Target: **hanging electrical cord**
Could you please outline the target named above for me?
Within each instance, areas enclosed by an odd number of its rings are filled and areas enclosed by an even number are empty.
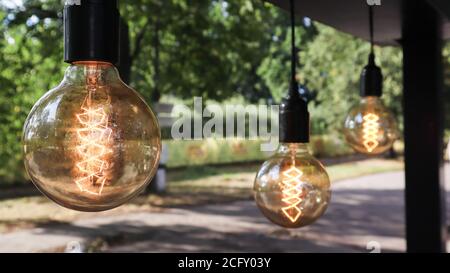
[[[295,2],[294,0],[290,0],[290,9],[291,29],[291,86],[290,91],[297,91],[298,89],[298,84],[296,78],[296,67],[297,59],[296,61],[297,54],[295,44]]]
[[[309,142],[309,134],[310,130],[309,121],[309,114],[306,102],[300,97],[298,83],[296,77],[296,68],[297,54],[295,44],[295,7],[294,0],[290,0],[290,10],[291,32],[291,66],[290,85],[288,95],[280,104],[280,123],[279,132],[280,142],[291,143],[305,143]]]
[[[374,15],[373,6],[369,6],[369,22],[370,40],[370,44],[371,48],[370,50],[371,54],[374,54],[374,28],[373,21],[374,21],[373,17]]]
[[[361,75],[361,82],[360,93],[361,97],[374,96],[381,97],[382,93],[382,76],[381,69],[375,64],[374,41],[374,10],[373,6],[369,6],[368,10],[369,24],[370,46],[370,53],[368,57],[368,63],[364,69]]]

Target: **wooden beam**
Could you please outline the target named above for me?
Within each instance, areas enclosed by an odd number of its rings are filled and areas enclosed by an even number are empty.
[[[439,13],[424,0],[404,0],[403,7],[403,20],[402,40],[404,64],[404,119],[405,141],[405,168],[406,184],[405,195],[407,252],[446,252],[446,245],[447,229],[445,215],[445,189],[443,173],[443,79],[442,52],[442,21]]]
[[[307,16],[314,20],[330,26],[340,31],[350,34],[368,41],[369,39],[367,11],[368,7],[368,0],[347,0],[343,1],[331,0],[296,0],[296,13],[301,16]],[[379,45],[390,45],[399,46],[402,34],[402,0],[380,0],[380,5],[375,6],[374,20],[375,24],[375,43]],[[432,7],[441,14],[450,14],[449,8],[450,4],[450,0],[427,0],[432,3]],[[289,0],[266,0],[285,10],[289,10]],[[445,21],[444,26],[443,37],[450,40],[450,21]],[[416,20],[420,21],[421,17],[419,14]],[[410,0],[411,3],[416,0]],[[374,3],[377,1],[369,1]]]

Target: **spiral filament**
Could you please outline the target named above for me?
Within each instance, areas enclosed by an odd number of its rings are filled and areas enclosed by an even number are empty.
[[[370,114],[366,114],[363,118],[363,144],[369,153],[373,152],[376,147],[378,147],[379,143],[377,139],[378,139],[379,124],[378,123],[379,119],[378,115],[371,113]]]
[[[302,212],[298,205],[304,200],[301,197],[303,193],[301,186],[302,181],[300,179],[303,174],[300,170],[295,167],[294,163],[289,169],[283,172],[283,176],[284,178],[282,182],[284,189],[282,192],[283,193],[283,197],[282,201],[287,204],[282,209],[285,216],[293,223],[297,221],[302,214]]]
[[[81,127],[76,130],[78,139],[78,144],[76,148],[80,159],[76,166],[81,175],[75,182],[81,191],[96,195],[101,195],[105,184],[107,180],[107,176],[106,171],[109,169],[108,156],[112,151],[109,147],[112,134],[112,130],[108,126],[108,117],[104,109],[101,105],[97,106],[93,106],[92,97],[95,92],[96,86],[96,81],[89,77],[88,82],[88,94],[81,109],[81,114],[75,115]]]

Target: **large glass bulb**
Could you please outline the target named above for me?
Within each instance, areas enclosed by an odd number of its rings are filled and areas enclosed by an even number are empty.
[[[330,182],[327,172],[321,163],[310,154],[305,144],[282,143],[275,155],[263,164],[256,177],[254,184],[254,192],[257,205],[265,217],[274,223],[283,227],[290,228],[298,228],[311,224],[321,217],[326,210],[331,197]]]
[[[93,62],[78,62],[70,66],[65,73],[65,78],[59,86],[45,94],[34,106],[25,123],[23,134],[23,143],[25,166],[32,181],[41,192],[57,203],[68,208],[83,211],[99,211],[111,209],[120,205],[131,199],[144,189],[156,172],[161,150],[160,132],[157,120],[150,108],[139,94],[122,82],[115,67],[109,63]]]
[[[373,96],[366,97],[363,97],[358,104],[351,108],[345,120],[344,128],[344,132],[347,143],[358,152],[366,154],[370,154],[374,155],[383,153],[390,149],[398,136],[397,124],[393,115],[383,104],[379,97]]]

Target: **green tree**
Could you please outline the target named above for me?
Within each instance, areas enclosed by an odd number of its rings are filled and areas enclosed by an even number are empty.
[[[261,79],[257,71],[263,58],[268,56],[272,41],[272,25],[277,22],[280,11],[259,0],[214,1],[208,0],[191,1],[179,0],[166,1],[150,0],[132,1],[122,4],[122,13],[129,24],[133,49],[131,54],[132,62],[132,85],[143,92],[149,100],[153,91],[183,98],[191,98],[195,96],[201,96],[206,99],[222,100],[239,93],[251,101],[256,101],[260,98],[270,96],[269,88]]]
[[[24,178],[21,147],[21,135],[23,123],[32,106],[44,92],[57,84],[60,80],[65,66],[55,60],[62,57],[62,45],[60,41],[61,25],[56,9],[55,2],[27,1],[21,9],[11,9],[3,7],[0,11],[0,18],[1,22],[0,29],[3,37],[0,41],[0,90],[0,161],[2,165],[0,169],[0,180],[13,182]]]
[[[209,99],[222,100],[239,94],[251,101],[270,97],[270,89],[257,72],[261,62],[270,53],[273,25],[277,24],[281,13],[278,9],[258,0],[238,0],[234,1],[214,0],[189,1],[185,0],[123,0],[121,4],[121,12],[128,26],[129,50],[128,66],[130,71],[131,85],[141,92],[149,102],[161,95],[171,95],[186,99],[199,96]],[[0,27],[4,39],[0,39],[0,104],[0,160],[3,164],[0,168],[0,180],[5,181],[23,180],[24,176],[20,141],[23,123],[33,104],[48,90],[56,86],[62,78],[67,64],[63,64],[63,47],[62,0],[24,0],[23,5],[16,7],[0,4]]]
[[[289,14],[285,12],[274,11],[274,22],[269,30],[271,41],[268,53],[264,55],[260,66],[258,72],[264,84],[268,86],[274,102],[279,102],[287,93],[290,84],[291,58],[291,25]],[[297,57],[299,57],[298,53],[306,50],[317,34],[317,30],[315,24],[305,25],[302,18],[298,18],[295,29],[296,33],[296,45]],[[301,71],[304,63],[303,57],[298,59],[297,65],[299,66],[299,71]],[[300,82],[305,83],[304,79],[301,78],[301,73],[296,76]]]
[[[121,11],[128,39],[124,43],[127,53],[121,65],[123,76],[151,103],[166,95],[188,100],[195,96],[201,96],[205,99],[221,101],[234,97],[244,98],[248,102],[279,102],[288,89],[290,68],[290,37],[289,14],[261,0],[121,0]],[[0,163],[0,181],[18,181],[24,179],[20,139],[24,121],[34,103],[47,91],[59,83],[67,66],[63,61],[63,47],[62,0],[24,0],[21,7],[6,6],[6,2],[0,2],[0,29],[3,36],[0,40]],[[350,107],[359,100],[359,76],[366,62],[369,51],[368,43],[318,23],[306,24],[303,18],[298,18],[296,47],[299,51],[299,66],[298,79],[317,94],[310,104],[313,134],[338,133],[342,127],[344,116]],[[383,99],[394,112],[401,125],[402,57],[400,48],[376,47],[377,64],[383,68],[385,89]],[[446,107],[450,102],[449,76],[450,66],[450,48],[448,44],[444,51],[444,62],[446,70]],[[446,111],[446,126],[450,129],[450,113]]]

